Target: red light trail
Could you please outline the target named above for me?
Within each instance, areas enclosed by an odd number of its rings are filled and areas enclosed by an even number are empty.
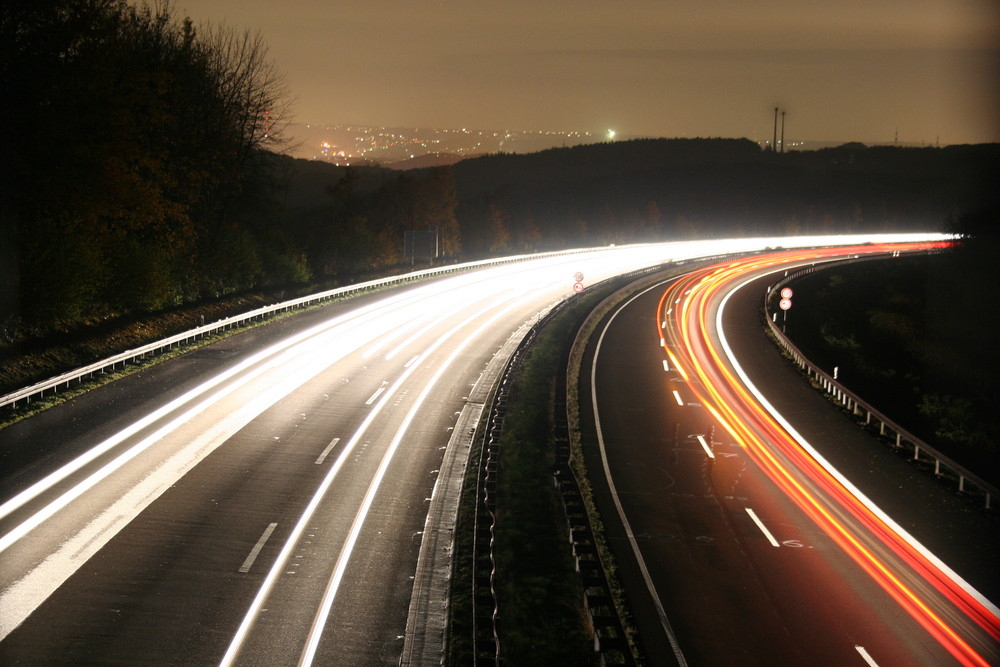
[[[733,371],[732,365],[718,345],[714,315],[723,299],[752,275],[761,275],[792,266],[856,255],[926,250],[947,244],[872,245],[770,253],[709,266],[675,281],[661,296],[657,310],[657,337],[661,339],[668,364],[685,378],[700,402],[771,481],[892,598],[963,665],[988,665],[988,661],[971,645],[964,619],[969,619],[994,642],[1000,642],[1000,620],[988,606],[951,577],[909,539],[902,536],[849,489],[776,420]]]

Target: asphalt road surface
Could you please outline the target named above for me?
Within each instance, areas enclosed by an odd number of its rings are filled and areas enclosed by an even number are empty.
[[[589,468],[605,483],[600,504],[638,622],[644,649],[653,664],[730,665],[909,665],[998,664],[1000,623],[986,597],[997,593],[997,566],[996,521],[973,510],[869,438],[804,383],[764,337],[758,311],[763,293],[789,265],[815,260],[790,257],[760,258],[704,270],[648,288],[613,312],[598,331],[582,372],[581,388],[590,399],[595,428],[584,433]],[[759,388],[812,451],[857,484],[855,490],[892,514],[891,520],[859,502],[767,413],[746,407],[759,401],[744,388],[747,381]],[[725,352],[726,344],[746,375],[743,380]],[[910,541],[885,528],[894,519]]]
[[[663,261],[774,246],[774,239],[733,243],[679,244],[605,249],[522,261],[356,298],[248,331],[115,382],[0,431],[0,664],[398,664],[402,653],[414,574],[428,507],[457,415],[467,408],[481,378],[524,325],[573,292],[577,272],[584,274],[583,287],[606,277]]]
[[[595,251],[524,261],[394,289],[337,304],[251,330],[118,381],[0,431],[3,472],[0,492],[0,663],[47,664],[399,664],[413,577],[429,502],[456,417],[498,351],[525,325],[558,301],[572,295],[577,271],[585,283],[670,259],[671,245]]]

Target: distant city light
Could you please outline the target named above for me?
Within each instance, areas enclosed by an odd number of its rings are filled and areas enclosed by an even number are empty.
[[[517,153],[531,153],[559,146],[575,146],[599,139],[602,134],[570,130],[562,131],[514,131],[433,128],[394,128],[371,126],[294,124],[289,133],[301,142],[300,147],[291,151],[294,157],[326,161],[341,167],[347,159],[362,165],[389,165],[431,154],[444,161],[500,152]]]

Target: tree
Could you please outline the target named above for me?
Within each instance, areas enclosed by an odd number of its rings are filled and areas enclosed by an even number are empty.
[[[262,149],[276,144],[286,107],[281,104],[284,88],[259,36],[209,28],[204,39],[189,20],[175,21],[169,3],[133,6],[122,0],[11,0],[0,7],[5,105],[15,130],[8,134],[13,186],[5,202],[2,236],[13,244],[18,270],[20,316],[26,321],[50,325],[162,306],[253,285],[270,265],[290,276],[286,261],[270,261],[269,255],[300,256],[282,240],[278,209],[260,202],[274,188],[262,187]]]

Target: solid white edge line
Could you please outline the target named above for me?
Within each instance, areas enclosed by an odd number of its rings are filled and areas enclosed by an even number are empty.
[[[238,571],[245,574],[249,571],[263,547],[276,527],[278,523],[270,523],[248,555]]]
[[[596,433],[606,481],[620,520],[623,525],[633,553],[641,572],[649,594],[656,609],[661,624],[671,646],[674,656],[680,667],[687,667],[688,664],[679,644],[651,578],[649,571],[624,511],[611,474],[604,441],[597,403],[596,374],[597,361],[605,335],[611,324],[622,310],[641,296],[663,284],[658,283],[637,294],[620,306],[608,320],[599,337],[595,349],[591,372],[591,393]]]
[[[780,544],[752,509],[746,506],[745,511],[761,531],[773,547],[780,547]]]
[[[918,541],[868,498],[831,464],[800,434],[791,425],[763,395],[751,381],[736,359],[729,344],[722,327],[722,316],[729,299],[733,294],[758,278],[749,278],[729,291],[720,304],[716,314],[716,328],[725,354],[746,387],[779,424],[823,467],[859,501],[888,527],[909,544],[969,595],[975,599],[996,618],[1000,621],[1000,609],[973,587]],[[775,273],[785,270],[780,268]]]

